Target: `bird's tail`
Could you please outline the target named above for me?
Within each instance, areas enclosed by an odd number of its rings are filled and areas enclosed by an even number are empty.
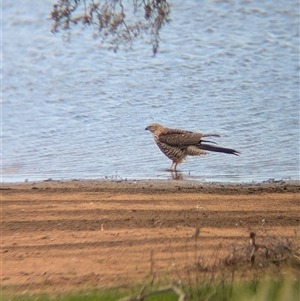
[[[200,149],[208,151],[218,152],[230,154],[236,155],[238,156],[240,152],[233,149],[223,147],[215,145],[205,144],[206,143],[202,144],[202,143],[196,147],[198,147]]]

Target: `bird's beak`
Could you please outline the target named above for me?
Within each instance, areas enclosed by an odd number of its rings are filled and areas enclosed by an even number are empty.
[[[145,130],[149,130],[148,125],[145,129]]]

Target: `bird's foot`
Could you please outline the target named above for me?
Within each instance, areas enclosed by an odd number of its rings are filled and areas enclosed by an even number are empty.
[[[181,173],[177,171],[171,171],[171,175],[173,180],[182,180],[183,178],[183,177],[182,173]]]

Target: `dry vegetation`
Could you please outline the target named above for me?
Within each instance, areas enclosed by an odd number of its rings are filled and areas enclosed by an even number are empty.
[[[232,294],[235,286],[242,281],[253,284],[256,290],[260,282],[264,281],[266,275],[274,279],[281,280],[288,276],[296,277],[299,285],[300,255],[300,247],[296,231],[294,236],[289,238],[270,234],[263,229],[261,239],[265,244],[257,244],[255,241],[256,234],[250,231],[249,240],[249,244],[244,245],[237,242],[233,242],[228,246],[224,248],[222,244],[212,253],[207,256],[199,247],[198,240],[201,240],[201,230],[197,229],[190,239],[194,240],[194,258],[190,258],[183,266],[183,268],[174,270],[177,280],[168,285],[160,286],[156,284],[167,280],[160,279],[155,281],[156,277],[160,278],[153,269],[155,265],[153,258],[153,253],[150,257],[150,281],[147,286],[143,286],[139,293],[122,298],[118,301],[141,301],[148,297],[153,295],[166,293],[173,291],[178,297],[178,301],[190,300],[207,301],[211,300],[218,295],[223,296],[223,300],[230,300]],[[190,246],[187,244],[185,249],[190,250]],[[288,290],[293,290],[290,286]]]

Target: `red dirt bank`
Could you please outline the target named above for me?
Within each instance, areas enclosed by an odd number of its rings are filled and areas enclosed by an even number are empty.
[[[299,228],[299,201],[300,183],[283,181],[257,184],[203,184],[198,182],[168,181],[46,181],[34,183],[1,184],[2,226],[2,289],[9,291],[66,291],[85,286],[108,287],[143,282],[150,273],[162,274],[176,280],[178,276],[178,272],[193,260],[195,245],[195,241],[192,236],[196,228],[200,228],[200,235],[197,241],[197,249],[204,256],[216,256],[216,249],[234,243],[247,245],[250,230],[256,232],[258,242],[266,232],[287,237],[293,236]]]

